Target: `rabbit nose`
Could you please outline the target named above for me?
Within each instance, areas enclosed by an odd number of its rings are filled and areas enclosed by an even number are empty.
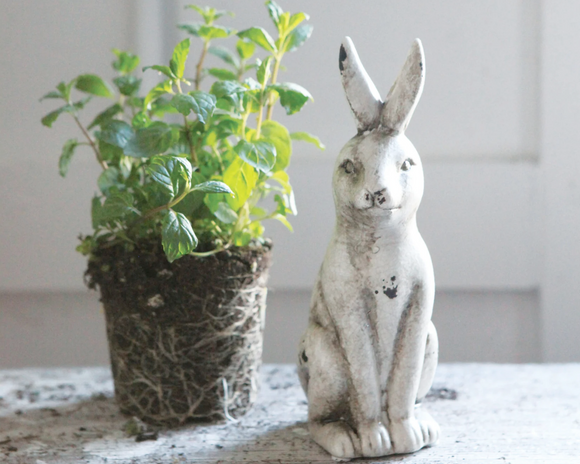
[[[372,193],[373,201],[375,203],[379,206],[383,205],[387,200],[386,195],[386,188],[383,188],[383,189],[375,191],[376,192]]]

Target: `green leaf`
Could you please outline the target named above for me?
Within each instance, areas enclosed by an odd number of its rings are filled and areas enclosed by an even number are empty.
[[[274,201],[276,202],[277,206],[276,213],[281,215],[286,216],[289,209],[287,207],[283,197],[280,195],[276,194],[274,197]]]
[[[186,61],[189,54],[191,40],[187,38],[182,41],[175,46],[172,57],[170,61],[170,68],[173,74],[179,79],[183,78],[185,67]]]
[[[251,27],[251,28],[241,31],[236,34],[241,38],[246,38],[250,40],[259,46],[270,52],[276,53],[277,49],[274,41],[267,31],[262,28],[256,27]]]
[[[167,66],[161,65],[154,65],[150,66],[147,66],[142,68],[143,72],[149,69],[152,69],[157,71],[162,74],[171,79],[177,79],[177,77],[171,68]]]
[[[134,196],[127,192],[118,192],[106,199],[100,211],[100,222],[105,223],[123,219],[128,216],[139,214],[138,210],[133,206],[134,202]]]
[[[196,5],[192,4],[189,4],[184,7],[187,9],[192,9],[199,13],[205,20],[205,18],[209,11],[209,7],[206,7],[206,9],[204,9]]]
[[[208,49],[208,52],[220,58],[225,62],[236,68],[236,69],[240,67],[240,62],[237,56],[236,56],[228,49],[224,47],[218,46],[213,46]]]
[[[93,229],[97,229],[98,227],[102,225],[102,206],[101,201],[99,197],[95,196],[92,200],[91,207],[91,213],[92,225]]]
[[[61,155],[59,159],[59,171],[60,175],[64,178],[68,171],[71,159],[78,144],[77,139],[69,139],[63,147]]]
[[[166,113],[173,114],[178,113],[176,109],[171,105],[170,100],[164,97],[160,97],[150,104],[150,112],[149,117],[156,117],[162,119]]]
[[[186,24],[181,24],[177,26],[180,29],[196,37],[199,37],[199,29],[201,28],[202,24],[196,23],[190,23]]]
[[[120,172],[118,168],[110,166],[100,174],[97,180],[97,184],[100,190],[105,196],[109,196],[110,192],[113,187],[118,187],[121,185],[120,180]]]
[[[95,132],[95,136],[100,140],[111,145],[121,148],[125,148],[129,141],[133,139],[135,135],[133,128],[130,125],[123,121],[116,120],[112,120],[103,125],[100,132]]]
[[[258,178],[258,174],[254,168],[237,156],[223,174],[223,181],[231,188],[235,195],[226,197],[226,201],[234,211],[238,211],[251,195],[252,191],[256,185]]]
[[[313,144],[321,150],[325,150],[326,149],[325,145],[321,142],[319,138],[307,132],[294,132],[290,134],[291,139],[294,140],[302,141]]]
[[[261,62],[257,69],[257,80],[263,87],[271,76],[271,67],[272,57],[268,56],[265,60]]]
[[[235,223],[238,219],[238,215],[227,203],[223,202],[219,202],[217,209],[213,214],[222,222],[226,224],[231,224]]]
[[[292,192],[292,188],[289,182],[289,178],[288,174],[284,171],[276,171],[270,178],[270,180],[273,180],[279,183],[286,194],[291,194]]]
[[[123,111],[123,108],[119,104],[115,104],[110,106],[96,116],[93,120],[88,127],[89,130],[96,126],[101,125],[111,120],[115,116]]]
[[[206,41],[209,41],[218,38],[226,38],[236,33],[236,30],[229,28],[221,26],[213,25],[203,25],[199,27],[197,32],[199,37],[200,37]]]
[[[281,215],[286,216],[290,214],[296,215],[297,213],[294,196],[291,189],[289,194],[279,195],[275,195],[274,199],[278,206],[276,212]]]
[[[261,130],[261,140],[264,140],[274,145],[276,150],[276,161],[273,170],[274,172],[286,169],[289,165],[292,152],[292,144],[289,132],[284,126],[277,122],[272,120],[267,120],[263,122]]]
[[[308,14],[301,12],[294,14],[290,17],[287,29],[287,33],[293,30],[301,23],[305,20],[306,20],[310,19]]]
[[[229,70],[225,69],[217,68],[210,68],[208,71],[209,74],[218,79],[223,80],[235,80],[237,79],[237,75],[233,72]]]
[[[113,81],[117,87],[122,95],[129,96],[135,95],[138,91],[142,82],[142,79],[139,79],[134,76],[129,75],[117,77]]]
[[[192,111],[196,114],[198,119],[201,123],[205,124],[208,118],[212,115],[215,108],[216,100],[215,96],[202,91],[193,91],[188,94],[178,94],[173,97],[170,104],[175,107],[179,112],[186,116]]]
[[[300,111],[306,102],[313,99],[310,93],[304,88],[296,84],[290,83],[281,83],[279,84],[273,84],[267,87],[270,89],[274,89],[280,96],[280,103],[285,108],[288,115],[290,115]]]
[[[185,8],[188,9],[192,9],[198,12],[203,18],[206,24],[211,24],[217,19],[227,14],[233,17],[234,16],[233,12],[224,10],[217,10],[214,8],[208,7],[202,8],[196,5],[186,5]]]
[[[242,60],[246,60],[252,57],[255,51],[255,45],[252,41],[245,39],[239,39],[236,45],[236,49],[238,53]]]
[[[51,91],[47,93],[42,97],[41,97],[39,101],[41,101],[47,99],[63,99],[63,96],[60,91]]]
[[[90,97],[85,97],[85,98],[73,103],[72,106],[72,111],[70,112],[73,112],[77,110],[83,109],[86,104],[90,101],[92,97],[88,96]]]
[[[283,9],[276,3],[272,0],[268,0],[266,3],[266,7],[268,8],[269,14],[275,25],[278,26],[280,20],[280,16],[284,13]]]
[[[60,91],[63,96],[63,99],[67,101],[70,99],[70,95],[72,87],[73,87],[76,82],[77,78],[73,79],[67,84],[65,82],[61,82],[57,85],[57,89]]]
[[[244,140],[240,140],[234,149],[238,156],[247,163],[259,170],[266,173],[270,172],[275,165],[276,161],[276,147],[271,143],[263,141],[252,142],[248,142]]]
[[[132,119],[131,123],[133,127],[138,129],[146,127],[151,124],[151,120],[147,114],[144,111],[140,111],[136,113]]]
[[[289,222],[286,217],[280,214],[278,214],[273,216],[273,219],[277,220],[287,227],[287,229],[291,232],[293,232],[293,228],[291,224]]]
[[[289,34],[288,38],[285,42],[284,52],[290,52],[295,50],[298,48],[311,36],[313,28],[310,24],[305,24],[297,27]]]
[[[250,209],[250,214],[254,216],[256,216],[260,219],[261,219],[268,215],[267,211],[263,208],[255,206]]]
[[[78,77],[76,80],[75,88],[83,92],[91,94],[96,96],[100,96],[109,98],[113,98],[115,97],[113,89],[100,77],[92,74],[86,74]]]
[[[198,190],[207,193],[226,193],[233,194],[233,191],[225,183],[218,181],[208,181],[195,185],[191,190]]]
[[[263,93],[261,89],[256,90],[250,90],[243,94],[243,104],[245,111],[253,113],[259,112],[262,108],[263,97]]]
[[[170,209],[165,216],[162,223],[162,245],[169,262],[172,262],[181,257],[193,251],[197,246],[198,240],[192,228],[191,223],[187,217],[181,213],[176,213]]]
[[[98,140],[98,148],[100,153],[102,157],[105,161],[110,162],[118,163],[120,159],[123,154],[122,148],[109,144],[101,140]]]
[[[149,108],[149,104],[153,101],[162,96],[168,93],[173,95],[172,81],[169,79],[160,83],[151,89],[145,98],[143,107],[144,106],[145,109]]]
[[[118,59],[112,63],[113,68],[118,71],[122,74],[127,74],[132,72],[138,65],[140,60],[139,57],[131,53],[123,51],[116,49],[112,49],[113,53],[117,56]]]
[[[46,115],[41,119],[41,123],[45,126],[51,128],[53,123],[55,122],[62,113],[66,112],[70,113],[73,109],[71,105],[66,105],[51,112]]]
[[[169,149],[177,140],[178,136],[178,132],[164,122],[156,121],[146,127],[138,129],[135,133],[135,136],[128,141],[124,148],[125,155],[137,158],[149,157],[153,155],[163,153]]]
[[[41,123],[45,126],[50,128],[62,113],[67,113],[74,114],[78,109],[83,109],[86,103],[92,98],[88,97],[81,100],[70,105],[65,105],[51,112],[46,115],[41,119]]]
[[[150,163],[147,167],[147,172],[155,182],[161,186],[172,198],[172,199],[180,195],[185,181],[191,182],[192,174],[192,168],[191,164],[187,159],[176,156],[167,155],[163,156],[156,156],[152,158]]]
[[[241,101],[241,95],[248,90],[238,82],[232,80],[230,81],[215,81],[210,90],[210,93],[216,96],[217,99],[225,99],[233,105],[239,109]]]
[[[249,231],[245,230],[241,230],[243,231],[236,231],[233,235],[233,239],[234,245],[240,247],[244,247],[248,245],[251,241],[252,239],[252,235]]]

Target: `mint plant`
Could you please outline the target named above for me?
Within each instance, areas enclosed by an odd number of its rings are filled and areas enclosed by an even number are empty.
[[[264,241],[264,219],[278,220],[291,230],[287,217],[296,214],[294,195],[286,170],[290,162],[294,140],[309,142],[325,149],[318,138],[306,132],[291,132],[273,118],[277,101],[289,115],[299,112],[312,96],[300,85],[278,81],[284,55],[297,49],[311,36],[312,28],[306,14],[285,12],[272,0],[265,3],[277,33],[276,39],[260,26],[238,31],[216,24],[217,20],[229,12],[193,5],[187,6],[202,16],[203,22],[179,25],[180,29],[202,42],[202,49],[195,67],[195,76],[187,78],[185,71],[190,49],[190,38],[183,39],[175,48],[168,65],[144,66],[143,72],[157,71],[164,79],[146,92],[140,93],[142,80],[136,73],[140,60],[135,54],[114,49],[116,60],[111,64],[118,75],[111,84],[95,74],[83,74],[66,83],[61,82],[41,99],[61,99],[65,104],[44,117],[41,122],[49,128],[63,113],[72,117],[84,138],[70,138],[64,145],[59,161],[59,173],[65,177],[76,150],[84,147],[91,152],[103,170],[97,180],[99,192],[92,200],[91,212],[94,233],[83,238],[77,250],[88,256],[100,247],[123,246],[130,250],[140,243],[160,239],[169,262],[189,254],[204,256],[235,246],[240,247]],[[81,113],[93,98],[110,99],[113,103],[86,125],[81,120]],[[209,53],[223,60],[224,68],[207,68],[203,66]],[[236,35],[235,51],[213,43]],[[266,210],[261,201],[270,194],[274,195],[274,209]],[[206,91],[201,89],[208,78],[212,80]],[[73,97],[78,92],[87,96],[79,99]],[[254,56],[261,49],[262,58]]]

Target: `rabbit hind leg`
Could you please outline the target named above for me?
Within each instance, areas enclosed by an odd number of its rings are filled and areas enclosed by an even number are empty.
[[[429,391],[432,385],[438,361],[438,352],[439,348],[437,332],[435,327],[432,321],[429,321],[428,334],[425,349],[425,353],[421,377],[417,395],[416,403],[421,403]]]
[[[309,404],[309,426],[311,437],[334,457],[348,459],[358,456],[357,449],[359,444],[356,434],[345,420],[349,415],[348,406],[348,396],[347,383],[348,375],[345,362],[335,334],[319,325],[311,323],[307,331],[299,352],[302,361],[299,365],[301,380],[306,392]]]
[[[428,446],[433,444],[438,441],[440,433],[440,427],[428,412],[424,408],[420,407],[422,401],[431,388],[438,360],[438,339],[435,327],[430,320],[428,331],[423,369],[418,391],[416,403],[416,407],[414,412],[420,428],[423,442],[423,446]]]

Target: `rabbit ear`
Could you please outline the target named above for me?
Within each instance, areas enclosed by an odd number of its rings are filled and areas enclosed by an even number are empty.
[[[380,116],[382,108],[382,101],[376,88],[364,68],[360,60],[353,43],[349,37],[346,37],[340,47],[339,62],[339,67],[346,96],[357,122],[357,127],[359,131],[363,131],[377,127],[380,121]]]
[[[395,82],[390,90],[383,108],[381,116],[381,124],[397,132],[401,133],[405,131],[421,95],[423,88],[425,76],[425,63],[422,45],[420,39],[415,39],[405,63]]]

